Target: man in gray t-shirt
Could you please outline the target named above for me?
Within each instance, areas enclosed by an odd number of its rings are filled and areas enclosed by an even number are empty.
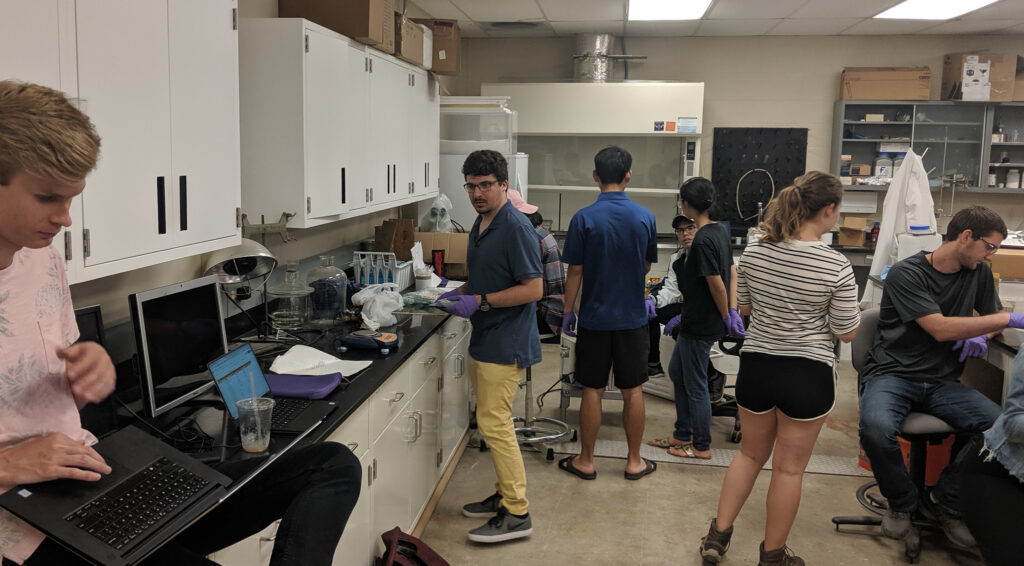
[[[897,439],[904,420],[911,411],[931,414],[945,421],[958,432],[979,433],[990,427],[1000,412],[999,406],[977,391],[958,382],[966,357],[984,357],[989,338],[1007,327],[1024,328],[1024,314],[1000,313],[1001,305],[995,291],[991,269],[986,263],[1000,246],[1008,231],[998,214],[978,205],[959,211],[949,223],[944,243],[932,253],[922,252],[892,266],[886,279],[876,334],[861,375],[860,437],[881,491],[888,501],[888,510],[882,520],[882,533],[892,538],[903,538],[910,530],[912,514],[917,510],[919,494],[908,474]],[[938,486],[919,502],[942,522],[947,537],[958,546],[974,546],[973,537],[959,519],[958,484],[959,458],[944,470]]]

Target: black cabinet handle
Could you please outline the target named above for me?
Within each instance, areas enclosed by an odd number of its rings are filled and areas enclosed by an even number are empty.
[[[188,213],[187,190],[187,176],[181,175],[183,176],[179,176],[179,200],[180,204],[179,215],[180,230],[185,232],[188,228]]]
[[[347,199],[346,194],[346,168],[342,167],[341,170],[341,203],[345,204]]]
[[[391,185],[391,166],[389,163],[387,166],[387,176],[386,193],[390,195]]]
[[[165,178],[162,176],[157,176],[157,194],[158,234],[166,234],[166,214],[165,191]]]

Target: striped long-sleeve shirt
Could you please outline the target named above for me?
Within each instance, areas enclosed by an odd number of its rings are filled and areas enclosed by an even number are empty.
[[[743,351],[783,356],[799,356],[835,366],[834,336],[848,333],[859,327],[860,319],[856,285],[851,265],[843,255],[819,241],[791,241],[778,244],[755,243],[747,247],[738,266],[738,300],[740,306],[752,306],[752,312]]]
[[[538,236],[543,267],[543,295],[541,300],[537,302],[537,307],[546,322],[554,333],[559,334],[561,330],[561,322],[564,305],[564,298],[565,276],[557,243],[553,235],[543,227],[535,227]]]

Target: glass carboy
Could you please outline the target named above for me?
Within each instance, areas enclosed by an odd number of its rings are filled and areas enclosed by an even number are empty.
[[[335,266],[333,256],[320,256],[320,266],[310,271],[306,280],[308,286],[313,289],[311,296],[311,313],[310,322],[315,325],[324,326],[329,326],[341,321],[341,314],[345,307],[348,278],[343,270]]]
[[[290,262],[285,265],[285,274],[283,282],[267,290],[268,309],[271,325],[278,329],[292,330],[301,328],[307,321],[310,309],[309,304],[313,289],[300,281],[298,276],[297,263]]]

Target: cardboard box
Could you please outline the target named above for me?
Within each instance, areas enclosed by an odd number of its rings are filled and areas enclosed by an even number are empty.
[[[885,122],[885,114],[872,114],[868,113],[870,114],[865,114],[864,121],[867,122]]]
[[[930,96],[931,70],[927,67],[848,67],[842,72],[840,99],[847,100],[929,100]]]
[[[461,233],[415,232],[414,237],[415,241],[422,242],[423,260],[428,266],[432,264],[434,250],[444,250],[444,276],[453,279],[464,279],[468,274],[467,263],[468,233]]]
[[[991,264],[991,268],[993,272],[999,275],[1000,279],[1024,279],[1024,249],[1018,249],[1000,248],[993,256]]]
[[[838,245],[843,246],[856,247],[860,247],[864,246],[866,234],[864,230],[867,225],[867,218],[846,216],[842,225],[839,229]]]
[[[1013,101],[1024,101],[1024,56],[1019,56],[1018,54],[1016,64],[1016,74],[1014,84],[1013,97]]]
[[[395,56],[403,60],[417,65],[421,65],[423,61],[423,34],[421,25],[414,22],[407,18],[402,13],[394,12],[395,39]]]
[[[391,252],[395,254],[395,258],[400,261],[411,261],[411,250],[414,243],[415,228],[412,219],[388,219],[381,226],[375,227],[375,234],[374,251],[381,252]]]
[[[460,55],[461,33],[456,20],[438,19],[413,19],[413,21],[427,26],[433,32],[433,51],[432,72],[441,75],[458,75],[460,71]]]
[[[996,54],[956,53],[945,55],[944,60],[941,91],[941,99],[946,100],[985,101],[1012,101],[1014,97],[1014,82],[1016,77],[1017,55]]]
[[[872,164],[851,164],[850,167],[850,176],[857,177],[863,177],[872,175]]]
[[[423,35],[423,58],[421,66],[427,70],[431,70],[433,59],[433,33],[430,28],[422,24],[415,24],[421,27]]]
[[[278,0],[278,9],[279,17],[287,17],[304,18],[361,42],[375,47],[387,53],[394,53],[395,46],[394,9],[394,0]]]

